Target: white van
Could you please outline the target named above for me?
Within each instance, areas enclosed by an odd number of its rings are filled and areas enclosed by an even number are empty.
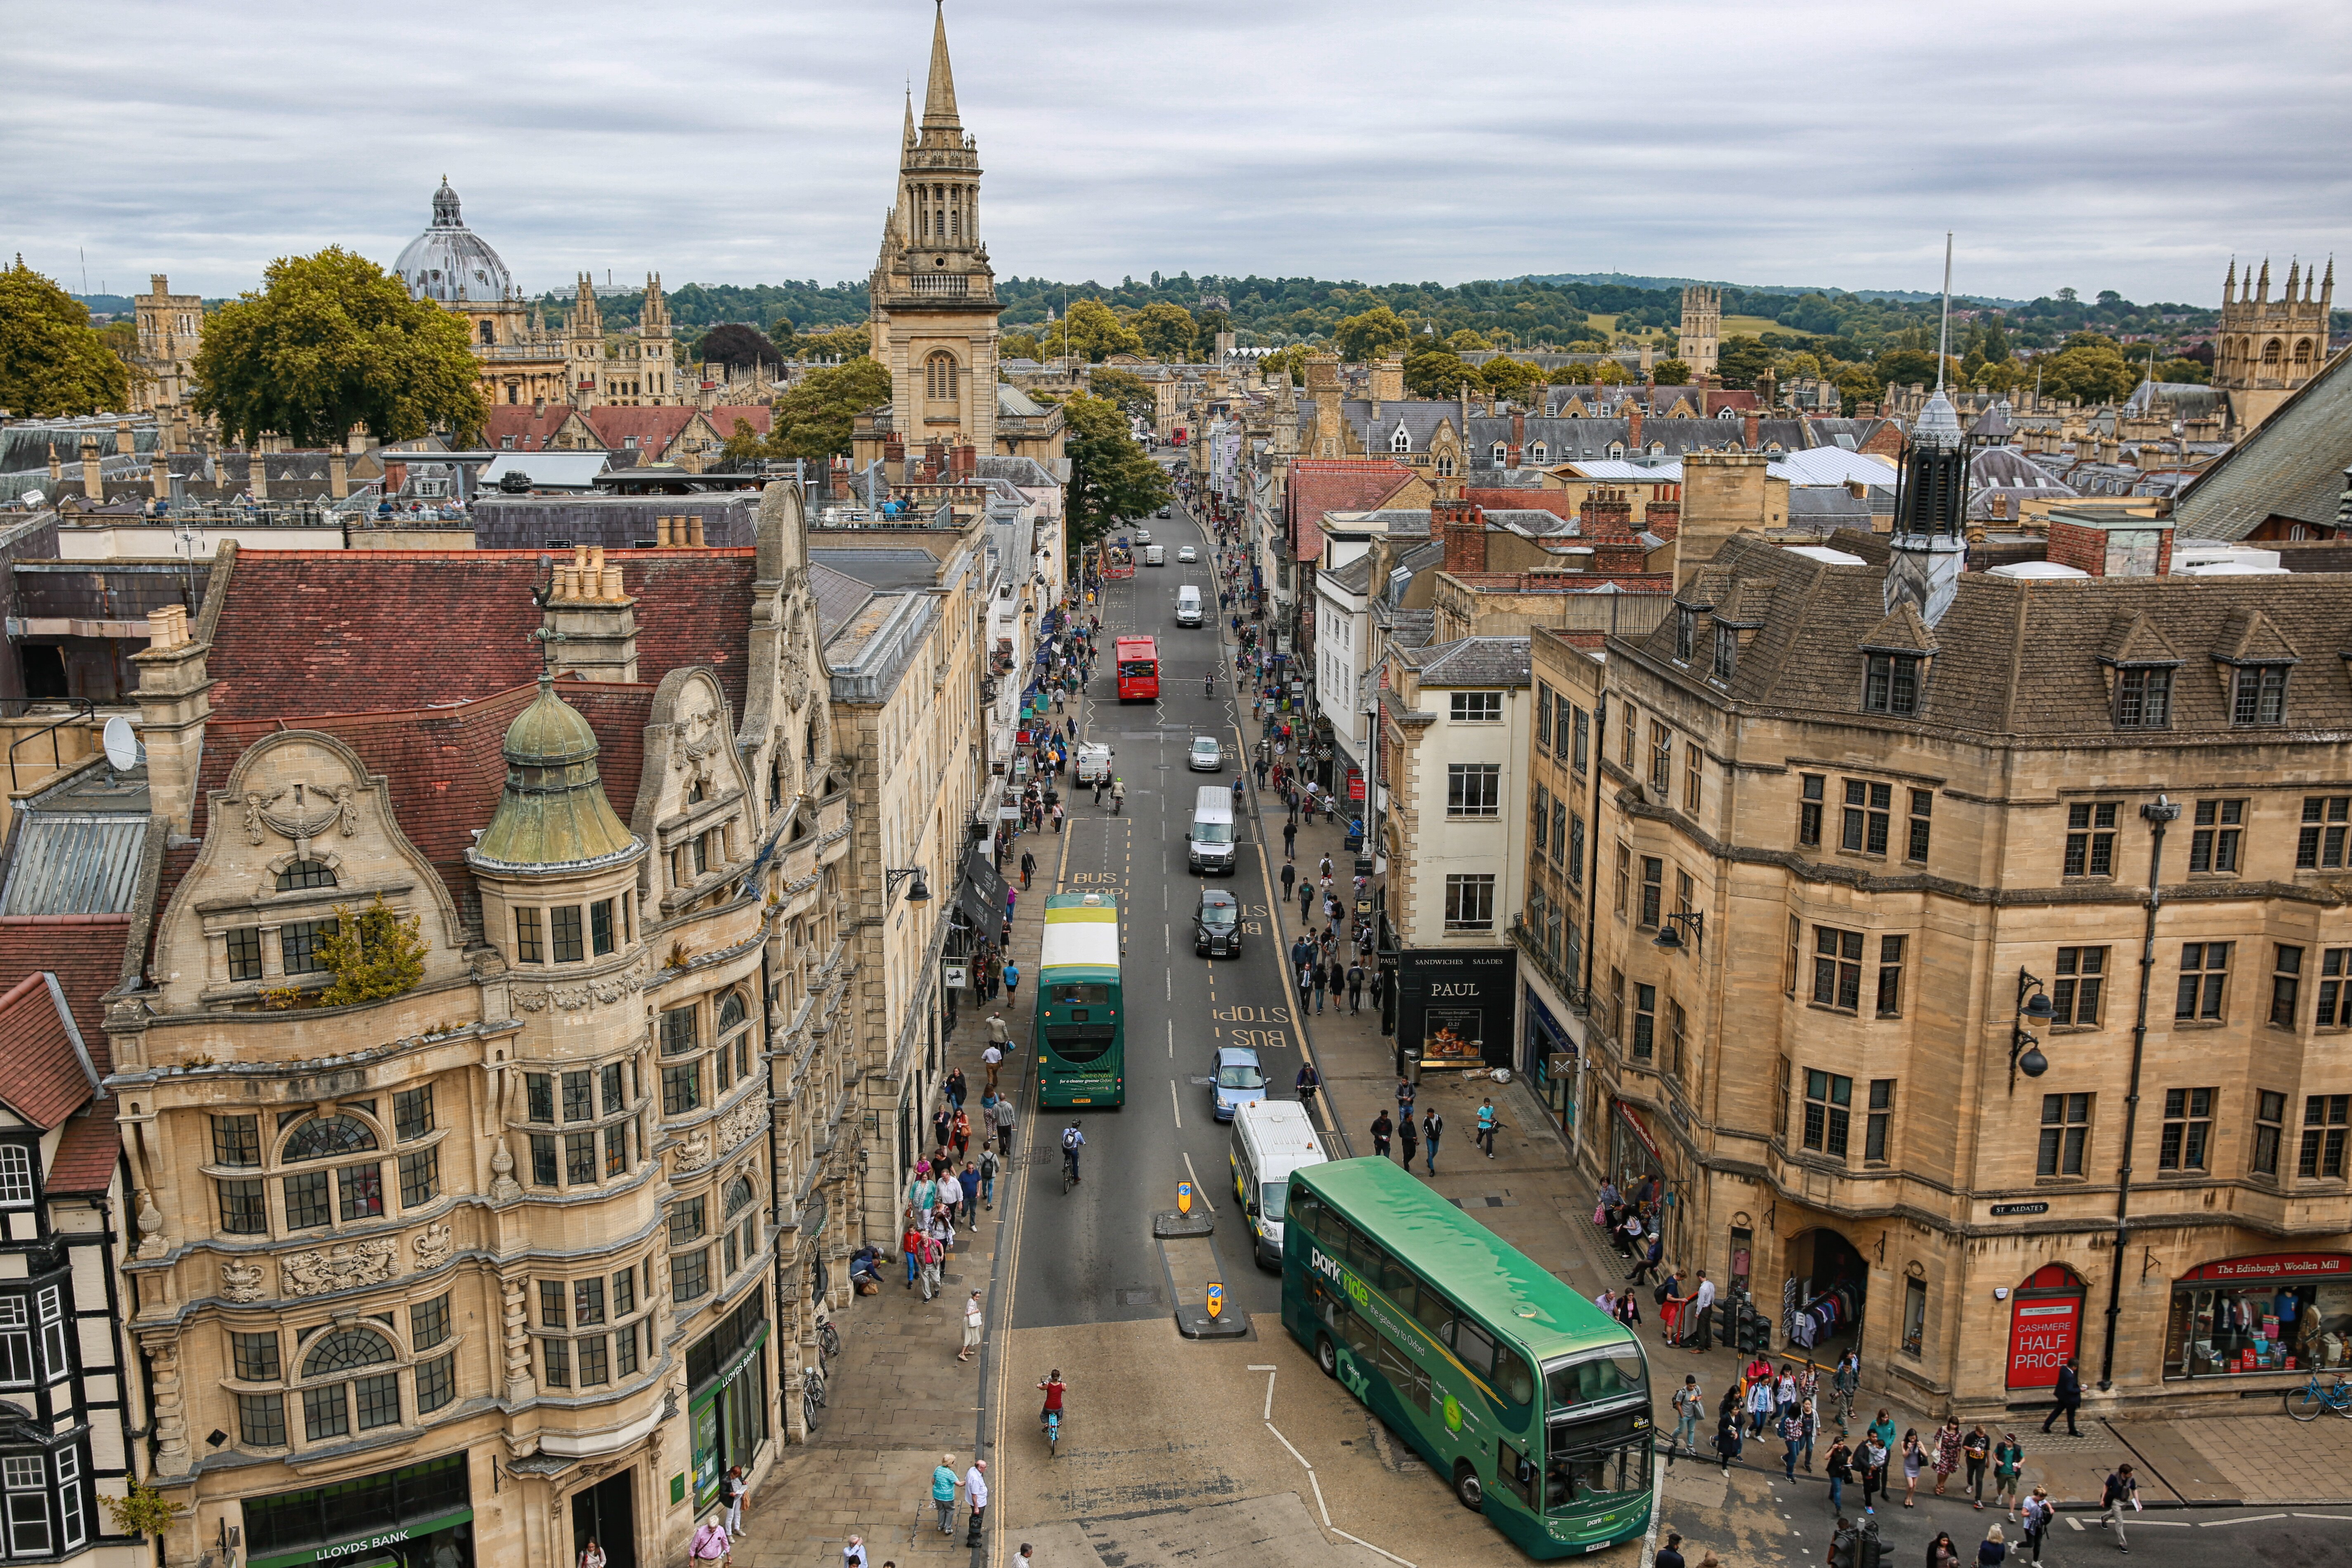
[[[1255,1254],[1262,1267],[1281,1268],[1287,1184],[1292,1171],[1327,1162],[1307,1110],[1297,1100],[1265,1100],[1239,1107],[1235,1112],[1230,1156],[1235,1194],[1255,1240]]]
[[[1180,587],[1176,602],[1176,620],[1180,626],[1201,626],[1204,621],[1201,589],[1196,585],[1188,584]]]
[[[1234,810],[1229,788],[1220,785],[1203,785],[1198,791],[1194,811],[1187,830],[1188,865],[1191,869],[1203,873],[1232,872],[1236,868]]]
[[[1144,565],[1157,567],[1166,565],[1166,552],[1164,546],[1154,544],[1144,547]]]

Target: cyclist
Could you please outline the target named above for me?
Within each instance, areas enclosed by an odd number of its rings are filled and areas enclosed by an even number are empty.
[[[1115,815],[1119,814],[1122,806],[1125,794],[1123,778],[1114,778],[1111,788],[1112,808]]]
[[[1244,787],[1243,776],[1237,773],[1233,781],[1231,788],[1235,806],[1239,807],[1244,798]]]
[[[1059,1369],[1054,1369],[1045,1380],[1042,1380],[1036,1386],[1044,1394],[1044,1403],[1040,1414],[1041,1428],[1046,1425],[1049,1417],[1063,1412],[1066,1389]]]
[[[1079,1154],[1086,1142],[1083,1132],[1075,1121],[1066,1126],[1061,1136],[1061,1142],[1066,1170],[1073,1183],[1079,1180]]]
[[[1213,671],[1204,675],[1204,696],[1214,697],[1214,678]]]

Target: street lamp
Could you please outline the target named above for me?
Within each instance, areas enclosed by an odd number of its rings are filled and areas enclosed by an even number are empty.
[[[928,902],[931,896],[927,885],[923,868],[919,868],[901,869],[886,868],[886,904],[888,892],[895,889],[898,879],[912,878],[912,885],[907,895],[907,901],[912,903]]]
[[[1686,945],[1678,927],[1688,927],[1692,945],[1703,941],[1704,911],[1668,912],[1663,916],[1660,930],[1653,943],[1658,949],[1671,952],[1685,952]]]
[[[2010,1093],[2013,1096],[2019,1073],[2036,1079],[2046,1072],[2049,1063],[2039,1048],[2039,1039],[2025,1031],[2024,1023],[2048,1024],[2055,1016],[2055,1010],[2044,989],[2044,983],[2021,967],[2010,1057]]]

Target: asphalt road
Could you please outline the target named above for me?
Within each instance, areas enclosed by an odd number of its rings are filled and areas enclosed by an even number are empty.
[[[1121,815],[1073,791],[1065,841],[1043,840],[1037,879],[1055,892],[1108,889],[1121,899],[1128,1102],[1118,1111],[1069,1111],[1087,1137],[1079,1186],[1064,1193],[1056,1139],[1064,1112],[1041,1124],[1034,1140],[1013,1269],[1013,1325],[1026,1329],[1168,1318],[1174,1310],[1150,1226],[1152,1213],[1175,1207],[1178,1183],[1193,1179],[1218,1214],[1215,1237],[1232,1312],[1277,1312],[1279,1278],[1250,1262],[1247,1227],[1230,1199],[1230,1124],[1215,1121],[1207,1078],[1219,1044],[1257,1046],[1274,1094],[1290,1099],[1301,1047],[1283,976],[1255,811],[1238,823],[1239,868],[1233,876],[1204,879],[1188,869],[1183,836],[1200,786],[1230,784],[1240,763],[1230,657],[1214,624],[1180,628],[1173,614],[1178,588],[1190,582],[1215,605],[1211,536],[1178,505],[1171,519],[1145,521],[1170,563],[1106,585],[1102,655],[1080,717],[1082,738],[1109,743],[1128,793]],[[1212,961],[1193,955],[1191,917],[1204,880],[1229,886],[1244,907],[1244,944],[1241,958]],[[1108,655],[1113,634],[1139,631],[1156,637],[1162,668],[1160,703],[1118,703]],[[1219,738],[1227,764],[1217,773],[1187,768],[1190,742],[1200,733]],[[1180,565],[1176,552],[1189,542],[1202,560]],[[1203,696],[1203,675],[1217,671],[1215,697]]]

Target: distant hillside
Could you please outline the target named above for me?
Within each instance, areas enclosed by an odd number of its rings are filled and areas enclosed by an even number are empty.
[[[1646,290],[1674,289],[1698,283],[1752,295],[1801,296],[1809,293],[1829,296],[1843,293],[1861,299],[1896,303],[1913,303],[1941,299],[1937,292],[1891,289],[1840,289],[1823,286],[1745,285],[1691,278],[1666,278],[1613,273],[1526,275],[1526,281],[1610,285]],[[1969,302],[2005,309],[2021,307],[2030,301],[1971,294]]]

